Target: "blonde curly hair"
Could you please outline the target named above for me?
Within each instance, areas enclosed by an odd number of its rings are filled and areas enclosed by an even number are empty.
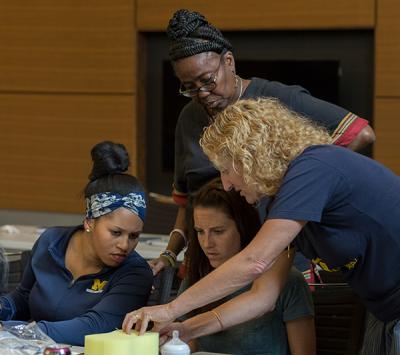
[[[283,106],[276,98],[260,98],[255,100],[239,100],[215,116],[214,122],[206,128],[200,140],[200,144],[205,153],[218,170],[226,168],[227,164],[231,164],[236,172],[240,171],[246,184],[253,187],[259,193],[271,196],[275,195],[279,188],[290,163],[308,147],[317,144],[331,144],[332,140],[327,130]]]

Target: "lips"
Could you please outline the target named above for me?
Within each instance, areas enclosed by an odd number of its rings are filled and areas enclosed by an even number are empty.
[[[211,109],[215,109],[219,104],[219,100],[215,100],[215,101],[204,102],[204,104],[207,108]]]
[[[127,255],[125,254],[111,254],[111,258],[117,263],[119,264],[123,262],[126,259]]]
[[[214,259],[218,257],[220,255],[217,253],[206,253],[207,257],[210,259]]]

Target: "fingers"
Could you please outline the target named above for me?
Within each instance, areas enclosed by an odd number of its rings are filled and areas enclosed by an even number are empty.
[[[159,272],[165,268],[165,264],[160,258],[159,260],[154,266],[152,269],[153,270],[153,274],[154,276],[158,274]]]
[[[151,268],[153,272],[153,276],[157,275],[163,268],[164,270],[165,264],[162,260],[163,259],[157,258],[159,259],[154,259],[150,261],[148,261],[148,263]]]
[[[147,313],[142,313],[142,317],[139,331],[139,335],[143,335],[146,331],[149,323],[151,320],[151,316]]]
[[[159,259],[152,259],[154,260],[149,260],[148,263],[151,268],[153,268],[156,264],[158,260]]]
[[[129,313],[125,316],[122,326],[122,328],[125,333],[130,334],[134,324],[137,323],[140,318],[138,311],[134,311]]]
[[[154,322],[154,328],[152,329],[157,329],[166,325],[174,320],[172,313],[170,312],[170,308],[169,304],[165,305],[161,305],[150,307],[145,307],[134,311],[127,314],[123,322],[122,328],[126,333],[130,334],[132,328],[139,332],[140,335],[144,334],[148,326],[150,321]]]

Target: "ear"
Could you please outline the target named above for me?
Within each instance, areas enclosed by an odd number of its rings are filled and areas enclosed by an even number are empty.
[[[234,72],[235,70],[235,61],[233,53],[231,51],[227,51],[224,56],[224,60],[226,65],[232,69]]]
[[[93,219],[85,218],[83,223],[84,225],[84,229],[88,232],[92,231],[94,227],[94,221]]]

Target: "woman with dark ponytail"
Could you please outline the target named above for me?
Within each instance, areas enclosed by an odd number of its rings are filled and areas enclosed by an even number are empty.
[[[106,141],[94,146],[91,152],[93,167],[84,191],[86,203],[86,214],[83,225],[71,227],[55,227],[47,229],[39,238],[32,251],[32,256],[21,283],[14,292],[0,298],[0,317],[6,327],[9,320],[28,321],[33,319],[41,329],[56,342],[83,346],[85,335],[96,333],[108,332],[121,327],[124,316],[128,311],[145,305],[149,296],[153,279],[151,271],[145,260],[134,251],[145,220],[146,210],[146,200],[143,187],[135,177],[126,173],[129,165],[129,157],[124,145]]]

